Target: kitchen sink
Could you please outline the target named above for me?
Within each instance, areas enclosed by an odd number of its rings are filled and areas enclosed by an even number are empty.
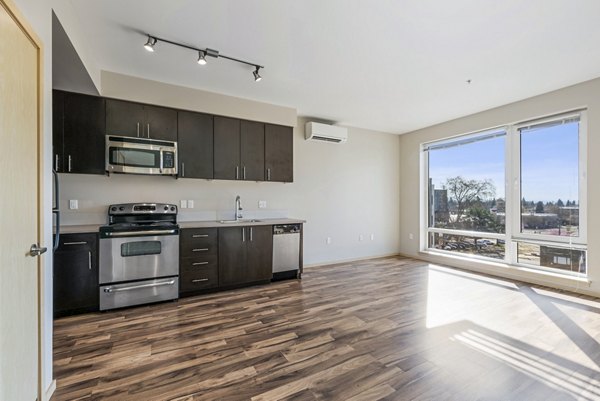
[[[224,224],[245,223],[250,223],[261,222],[261,220],[253,219],[240,219],[238,220],[220,220],[219,223]]]

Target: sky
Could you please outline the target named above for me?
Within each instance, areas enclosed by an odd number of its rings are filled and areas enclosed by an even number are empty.
[[[578,122],[523,131],[521,137],[522,197],[529,201],[555,202],[560,198],[564,203],[568,200],[578,200]],[[499,137],[445,149],[431,150],[429,154],[429,171],[435,188],[442,188],[447,178],[455,177],[459,175],[467,179],[490,179],[496,188],[496,198],[505,198],[505,137]]]

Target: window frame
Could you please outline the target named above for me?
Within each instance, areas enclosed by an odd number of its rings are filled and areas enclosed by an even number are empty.
[[[578,109],[551,115],[452,136],[420,144],[420,171],[421,175],[420,186],[421,201],[420,226],[420,250],[424,252],[433,252],[460,258],[496,262],[503,262],[511,266],[572,276],[587,277],[588,267],[584,273],[522,263],[518,263],[518,243],[528,243],[587,251],[587,156],[588,122],[586,109]],[[429,181],[429,148],[435,150],[435,144],[451,143],[469,137],[486,136],[501,130],[505,131],[505,147],[504,151],[505,169],[505,233],[494,233],[429,227],[430,192]],[[520,129],[530,126],[555,122],[579,116],[578,150],[579,237],[574,237],[521,233],[521,134]],[[465,254],[429,247],[429,233],[471,236],[480,236],[505,240],[505,255],[504,260],[472,254]]]

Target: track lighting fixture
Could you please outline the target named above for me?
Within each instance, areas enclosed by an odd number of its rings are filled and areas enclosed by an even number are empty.
[[[202,65],[206,65],[207,63],[206,59],[205,58],[205,52],[201,51],[199,51],[199,56],[197,62],[198,64]]]
[[[262,78],[259,73],[260,66],[256,66],[255,72],[254,70],[253,72],[254,78],[256,82],[259,82]]]
[[[148,39],[145,45],[144,46],[145,49],[150,52],[154,52],[154,45],[156,44],[157,40],[157,39],[150,36],[148,36]]]
[[[144,46],[147,51],[154,52],[154,45],[159,41],[180,47],[195,51],[198,53],[198,58],[197,63],[201,65],[206,65],[207,63],[206,57],[209,56],[215,58],[223,58],[243,64],[254,67],[253,75],[256,82],[260,81],[262,78],[259,73],[259,70],[265,67],[260,65],[243,60],[221,54],[216,50],[208,48],[202,49],[180,43],[175,42],[147,34],[148,40]]]

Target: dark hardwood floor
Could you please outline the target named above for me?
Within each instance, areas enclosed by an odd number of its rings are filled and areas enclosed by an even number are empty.
[[[291,281],[185,299],[175,302],[60,319],[55,322],[54,345],[55,370],[58,386],[53,400],[299,400],[541,400],[600,399],[600,304],[598,300],[397,257],[306,269],[302,281]]]

